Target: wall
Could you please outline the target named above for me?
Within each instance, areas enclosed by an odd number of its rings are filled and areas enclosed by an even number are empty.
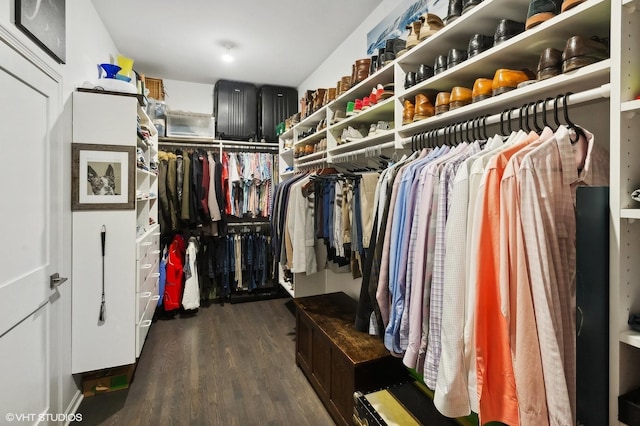
[[[306,90],[314,90],[319,87],[335,87],[338,81],[342,76],[351,75],[351,66],[357,59],[366,58],[367,42],[367,33],[385,17],[392,10],[397,6],[398,0],[384,0],[345,40],[342,44],[335,49],[333,54],[326,59],[298,88],[298,93],[301,94]]]
[[[0,0],[0,22],[9,29],[41,58],[63,77],[62,95],[64,110],[57,123],[62,127],[64,149],[62,170],[71,170],[71,93],[86,80],[97,79],[97,64],[108,61],[119,52],[90,1],[66,1],[66,64],[58,64],[32,42],[14,26],[14,0]],[[59,298],[51,304],[52,331],[51,376],[54,383],[51,395],[51,413],[73,412],[76,408],[70,404],[80,404],[78,388],[71,374],[71,292],[73,281],[71,274],[71,214],[70,207],[65,207],[63,222],[63,263],[60,275],[72,278],[59,288]],[[70,206],[70,176],[62,176],[64,198],[62,201],[64,206]]]
[[[169,109],[174,110],[209,114],[213,114],[213,85],[187,82],[184,81],[163,79],[163,83],[166,92],[165,101]]]

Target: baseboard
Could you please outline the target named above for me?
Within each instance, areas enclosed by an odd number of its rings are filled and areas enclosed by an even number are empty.
[[[75,394],[67,408],[65,412],[66,416],[66,418],[71,418],[70,414],[76,414],[77,411],[80,405],[84,398],[84,397],[83,393],[79,390],[77,390]],[[67,426],[71,423],[68,420],[65,424],[65,426]]]

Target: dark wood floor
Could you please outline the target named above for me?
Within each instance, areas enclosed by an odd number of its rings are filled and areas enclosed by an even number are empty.
[[[295,364],[295,317],[290,313],[288,298],[219,306],[202,307],[196,317],[159,320],[152,325],[132,383],[129,389],[85,398],[77,411],[83,415],[82,424],[127,425],[299,425],[323,426],[334,423],[301,371]]]

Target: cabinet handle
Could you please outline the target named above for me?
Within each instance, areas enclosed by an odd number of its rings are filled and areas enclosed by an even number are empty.
[[[152,320],[145,320],[140,323],[140,328],[147,328],[151,326]]]

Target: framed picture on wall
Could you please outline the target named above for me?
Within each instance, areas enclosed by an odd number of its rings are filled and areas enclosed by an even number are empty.
[[[65,13],[65,0],[15,0],[15,22],[17,27],[22,31],[59,63],[65,63],[66,59]]]
[[[131,146],[84,144],[72,143],[72,210],[129,210],[135,208],[135,147]]]

